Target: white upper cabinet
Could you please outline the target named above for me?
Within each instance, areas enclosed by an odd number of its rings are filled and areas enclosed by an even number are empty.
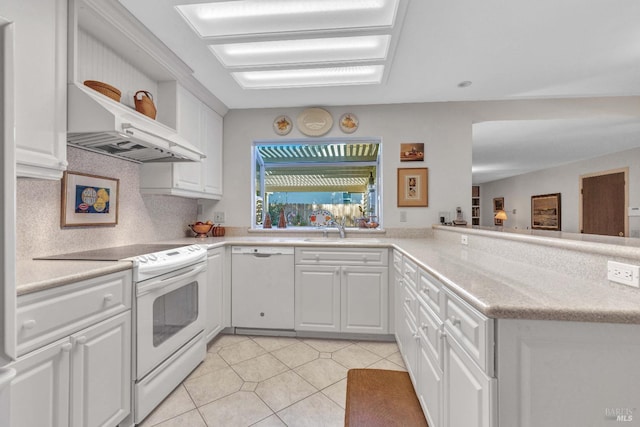
[[[141,170],[141,192],[145,194],[164,194],[187,197],[210,199],[220,199],[222,195],[222,156],[223,118],[175,81],[173,82],[163,82],[159,84],[159,95],[165,105],[175,106],[175,110],[170,106],[158,112],[158,118],[170,126],[174,126],[180,135],[189,141],[207,156],[199,163],[169,163],[161,164],[155,163],[145,164]]]
[[[14,93],[14,131],[17,176],[50,179],[60,179],[67,165],[66,156],[66,101],[67,55],[67,0],[5,0],[0,3],[0,16],[14,24],[13,29],[14,46],[13,53]]]

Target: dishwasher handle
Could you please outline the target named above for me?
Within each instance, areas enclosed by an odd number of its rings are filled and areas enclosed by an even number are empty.
[[[272,256],[273,255],[278,255],[280,254],[262,253],[258,252],[251,254],[255,257],[260,258],[267,258]]]

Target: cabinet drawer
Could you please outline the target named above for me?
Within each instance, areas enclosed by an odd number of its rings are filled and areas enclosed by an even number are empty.
[[[399,251],[395,250],[393,252],[393,266],[396,272],[397,272],[402,275],[402,267],[403,257],[402,255]]]
[[[316,248],[298,247],[295,251],[295,263],[301,265],[357,265],[388,266],[388,250],[385,248],[345,248],[323,247]]]
[[[402,306],[407,313],[410,314],[414,323],[417,323],[418,313],[418,301],[414,291],[410,287],[406,285],[402,287],[401,299],[402,297]]]
[[[418,327],[423,349],[429,354],[432,360],[434,360],[441,369],[443,368],[442,359],[443,352],[442,337],[442,327],[443,323],[427,308],[422,305],[419,306]]]
[[[18,354],[21,355],[79,330],[113,315],[131,308],[131,271],[127,270],[109,275],[26,295],[18,298],[17,307],[17,334]]]
[[[443,318],[443,314],[445,301],[442,283],[430,274],[420,268],[418,275],[417,294],[432,311],[441,319]]]
[[[459,344],[487,375],[493,376],[494,335],[493,324],[493,320],[486,317],[454,294],[450,291],[445,289],[445,301],[446,299],[444,322],[446,333],[452,337]]]
[[[406,257],[403,257],[403,278],[406,285],[411,287],[415,291],[417,290],[416,286],[417,280],[417,273],[418,269],[416,263],[410,260]]]

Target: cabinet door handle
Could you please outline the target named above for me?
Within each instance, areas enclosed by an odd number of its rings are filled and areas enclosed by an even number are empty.
[[[26,321],[23,324],[23,328],[26,329],[33,329],[36,325],[36,320],[31,319]]]
[[[321,255],[317,254],[315,256],[315,261],[318,262],[320,261],[320,256]]]
[[[365,263],[369,262],[368,261],[367,256],[365,255],[362,256],[362,261]]]
[[[421,291],[426,294],[429,295],[429,289],[426,287],[422,287]]]
[[[404,285],[404,281],[403,279],[399,279],[398,282],[400,286],[403,286]]]
[[[83,343],[84,345],[87,341],[87,337],[85,336],[80,336],[75,339],[75,342],[82,345]]]
[[[408,303],[412,301],[411,298],[407,297],[403,300]]]
[[[452,325],[456,326],[460,326],[461,324],[461,320],[458,318],[454,316],[452,316],[451,315],[450,320],[452,324]]]
[[[72,347],[73,347],[71,343],[66,343],[61,346],[62,351],[67,352],[71,351]]]
[[[421,327],[425,332],[428,331],[428,325],[424,323],[423,324],[422,322]]]
[[[335,274],[338,275],[339,275],[340,269],[338,268],[335,269]]]
[[[412,334],[412,337],[417,340],[419,340],[419,335],[417,331],[416,332]]]
[[[104,302],[106,302],[107,303],[112,301],[114,297],[113,294],[109,293],[104,296]]]
[[[439,338],[442,339],[446,338],[446,332],[442,331],[439,331]]]

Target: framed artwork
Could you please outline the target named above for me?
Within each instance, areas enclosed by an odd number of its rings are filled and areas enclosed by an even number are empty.
[[[531,197],[531,229],[555,230],[557,231],[561,230],[561,193],[552,193],[554,194],[537,195]]]
[[[400,143],[400,161],[424,161],[424,143]]]
[[[356,115],[352,113],[345,113],[340,117],[339,122],[340,129],[345,133],[350,134],[356,131],[359,125],[358,119]]]
[[[117,225],[118,219],[119,179],[67,171],[63,174],[62,185],[61,212],[61,227],[82,226],[106,226]]]
[[[398,168],[397,207],[428,207],[428,168]]]
[[[494,213],[500,210],[504,210],[504,197],[499,197],[501,198],[493,198],[493,211]]]

